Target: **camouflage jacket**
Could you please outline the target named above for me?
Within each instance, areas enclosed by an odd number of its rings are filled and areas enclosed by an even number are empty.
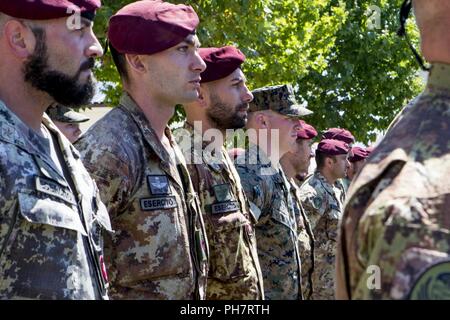
[[[300,190],[295,178],[294,178],[289,181],[291,190],[291,193],[294,200],[294,206],[296,219],[297,223],[299,251],[301,260],[302,282],[302,288],[304,299],[310,299],[313,293],[313,275],[315,262],[314,259],[314,245],[315,241],[311,225],[304,209],[301,203],[300,196]]]
[[[337,184],[331,185],[318,170],[313,175],[308,178],[302,185],[300,189],[300,198],[303,206],[310,221],[315,240],[314,257],[315,265],[312,279],[313,285],[313,293],[311,298],[315,300],[320,299],[334,299],[334,295],[335,253],[336,249],[338,224],[342,215],[342,205],[344,201],[344,190],[340,188],[341,184]]]
[[[202,141],[202,133],[194,133],[194,129],[190,124],[186,123],[183,129],[176,131],[175,135],[188,163],[188,169],[192,179],[194,187],[199,196],[206,228],[210,250],[209,268],[207,292],[207,299],[263,299],[262,278],[256,246],[256,239],[252,219],[239,176],[224,147],[217,156],[204,149],[209,144]],[[189,138],[189,143],[183,143],[185,137]],[[197,158],[201,161],[193,161]]]
[[[450,143],[450,65],[435,64],[432,69],[426,89],[402,115],[400,120],[391,129],[369,159],[350,188],[341,227],[338,251],[337,272],[337,299],[450,299]]]
[[[66,167],[71,182],[59,171],[50,156],[50,144],[26,125],[0,101],[0,299],[107,299],[107,277],[103,262],[102,236],[105,230],[111,231],[110,221],[105,207],[100,200],[98,189],[81,162],[80,155],[44,113],[43,124],[55,137],[62,154],[63,161],[61,165]]]
[[[160,142],[143,113],[128,94],[123,94],[119,105],[96,123],[76,144],[79,149],[86,166],[98,183],[102,198],[106,204],[116,233],[105,241],[106,262],[110,272],[111,286],[111,297],[117,299],[204,299],[205,293],[207,266],[207,254],[206,235],[198,201],[186,168],[183,157],[168,128],[166,132],[175,153],[176,159],[171,158]]]
[[[246,194],[250,202],[251,211],[257,220],[256,229],[257,246],[264,282],[265,299],[274,300],[293,300],[302,298],[301,279],[301,268],[297,240],[297,224],[293,208],[294,204],[290,190],[289,184],[282,170],[274,168],[267,157],[257,146],[253,145],[244,154],[236,158],[236,168],[239,174]]]

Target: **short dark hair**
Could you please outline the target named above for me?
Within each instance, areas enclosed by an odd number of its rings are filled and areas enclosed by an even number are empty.
[[[326,158],[331,158],[335,163],[336,161],[336,160],[335,156],[330,156],[318,150],[316,150],[315,154],[315,158],[317,169],[321,169],[324,167]]]
[[[127,81],[129,80],[126,66],[126,61],[125,54],[123,54],[119,53],[109,42],[109,47],[111,54],[112,58],[120,76],[122,80],[123,81]]]

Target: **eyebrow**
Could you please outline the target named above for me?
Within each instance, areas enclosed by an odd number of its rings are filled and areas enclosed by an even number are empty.
[[[239,76],[237,77],[236,77],[232,79],[231,78],[231,82],[238,82],[238,83],[242,82],[246,82],[248,80],[244,77]]]
[[[189,45],[194,46],[198,48],[202,45],[201,44],[199,40],[194,38],[195,37],[188,37],[184,39],[183,42]]]
[[[82,17],[81,20],[81,24],[82,22],[83,27],[88,27],[93,26],[93,22],[90,20],[86,18]]]

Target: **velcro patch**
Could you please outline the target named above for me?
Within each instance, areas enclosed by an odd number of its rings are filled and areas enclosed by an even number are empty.
[[[177,204],[175,196],[169,196],[165,197],[145,198],[140,199],[140,205],[142,210],[146,211],[150,211],[164,209],[169,209],[176,208]]]
[[[49,179],[37,176],[36,179],[36,187],[37,191],[56,197],[65,201],[71,204],[76,205],[76,200],[74,196],[70,190],[53,181]]]
[[[147,178],[148,185],[152,195],[169,195],[170,193],[169,181],[167,176],[165,175],[148,175]]]
[[[237,211],[241,208],[240,207],[237,201],[232,201],[228,202],[225,202],[213,204],[211,206],[211,213],[214,214],[219,214],[233,212]]]

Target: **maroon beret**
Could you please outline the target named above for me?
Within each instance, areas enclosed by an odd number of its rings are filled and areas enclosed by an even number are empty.
[[[168,49],[180,43],[190,34],[194,32],[199,23],[199,19],[195,11],[190,6],[182,5],[177,5],[160,1],[151,1],[145,0],[132,3],[124,7],[109,19],[108,38],[111,44],[119,53],[140,54],[151,55]]]
[[[351,133],[351,132],[345,129],[339,128],[331,128],[327,130],[327,131],[323,133],[322,138],[325,139],[330,139],[339,140],[347,143],[350,144],[355,142],[354,136]]]
[[[366,150],[366,149],[359,147],[353,147],[351,150],[352,155],[353,156],[349,157],[349,161],[353,163],[354,162],[365,160],[369,155],[369,154]]]
[[[81,15],[92,20],[94,17],[95,10],[101,6],[101,0],[32,0],[34,1],[27,0],[0,0],[0,12],[10,16],[22,19],[35,20],[45,20],[61,18],[70,16],[79,11]]]
[[[318,134],[315,128],[304,121],[302,120],[300,120],[301,126],[297,131],[297,137],[301,139],[307,139],[307,140],[315,138]]]
[[[365,149],[369,156],[373,151],[374,151],[375,147],[371,146],[370,146]]]
[[[320,141],[316,150],[327,155],[330,156],[341,155],[346,154],[350,151],[348,144],[344,142],[339,140],[330,139],[327,139]]]
[[[221,79],[226,77],[235,71],[245,60],[245,56],[240,50],[235,47],[231,46],[226,46],[221,48],[202,48],[199,50],[199,54],[205,62],[207,67],[205,71],[201,75],[201,83],[209,82]]]

